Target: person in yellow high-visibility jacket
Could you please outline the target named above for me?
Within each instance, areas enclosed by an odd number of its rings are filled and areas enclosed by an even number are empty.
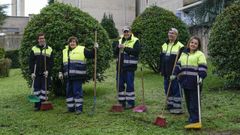
[[[187,47],[182,53],[177,63],[177,65],[174,72],[174,75],[170,76],[170,79],[175,79],[177,75],[182,88],[184,89],[185,99],[186,99],[187,109],[189,113],[189,117],[188,122],[189,120],[189,125],[186,125],[185,128],[201,128],[202,126],[201,122],[199,120],[199,111],[198,94],[198,85],[200,85],[200,90],[202,87],[203,80],[207,75],[207,64],[206,59],[204,53],[200,51],[201,45],[200,39],[198,37],[192,36],[194,37],[191,37],[188,43]]]
[[[59,72],[59,79],[63,79],[63,77],[65,77],[66,85],[66,100],[68,111],[69,112],[76,112],[76,114],[81,114],[83,110],[83,93],[82,84],[85,79],[87,73],[86,68],[87,70],[86,62],[86,58],[94,58],[94,49],[90,50],[87,49],[83,46],[78,45],[78,41],[76,37],[73,36],[68,39],[69,46],[68,44],[63,51],[63,61],[62,72]],[[95,47],[97,48],[96,44]]]

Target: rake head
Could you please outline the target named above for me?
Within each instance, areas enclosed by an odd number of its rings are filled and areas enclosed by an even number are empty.
[[[140,105],[138,106],[137,106],[133,108],[133,112],[137,112],[141,113],[142,112],[146,112],[147,111],[147,107],[144,105]]]
[[[47,101],[43,102],[42,101],[40,108],[40,110],[44,111],[48,110],[52,110],[53,108],[53,106],[51,102]]]
[[[120,104],[115,104],[115,106],[114,104],[110,110],[110,112],[123,112],[124,110],[123,106]]]
[[[158,116],[155,121],[154,124],[155,125],[159,126],[160,127],[166,127],[167,126],[167,122],[165,118],[162,116]]]

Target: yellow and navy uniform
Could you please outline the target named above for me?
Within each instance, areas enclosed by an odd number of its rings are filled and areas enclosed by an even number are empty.
[[[204,53],[198,50],[193,53],[191,53],[190,54],[189,49],[187,49],[183,51],[183,52],[177,63],[174,74],[179,76],[179,81],[183,89],[196,89],[197,85],[197,76],[198,76],[203,79],[207,76],[207,64],[206,59]]]
[[[45,66],[44,61],[46,55],[46,69],[49,73],[50,75],[51,71],[51,70],[53,66],[53,58],[52,49],[51,47],[46,45],[46,47],[41,46],[37,45],[32,47],[30,55],[29,64],[30,73],[34,73],[34,66],[36,63],[36,76],[43,76],[43,72],[45,71],[45,67],[43,66]]]
[[[118,42],[119,43],[114,46],[114,52],[115,56],[118,56],[119,50],[120,49],[116,46],[119,44],[121,44],[125,45],[125,47],[122,54],[121,55],[121,60],[120,64],[121,68],[121,71],[135,71],[137,68],[138,58],[141,48],[140,44],[139,43],[139,39],[132,34],[129,38],[125,39],[122,35]],[[117,63],[118,65],[118,62]]]
[[[162,50],[160,54],[160,71],[163,76],[170,76],[172,73],[173,68],[175,60],[176,57],[179,52],[179,57],[181,53],[184,48],[184,46],[181,42],[177,41],[173,43],[171,43],[167,42],[162,45],[162,49],[160,50]]]
[[[68,44],[62,52],[63,56],[63,73],[66,78],[74,80],[75,79],[79,79],[84,80],[86,76],[87,72],[86,67],[86,58],[92,58],[94,57],[94,53],[92,49],[91,51],[88,50],[83,46],[78,45],[76,48],[72,49],[70,49]]]

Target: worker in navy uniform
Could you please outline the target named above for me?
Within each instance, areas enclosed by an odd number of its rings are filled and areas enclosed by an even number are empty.
[[[132,34],[131,29],[129,26],[124,26],[122,31],[123,33],[117,44],[115,42],[114,51],[114,55],[117,56],[117,60],[118,58],[120,52],[120,57],[121,55],[120,62],[120,75],[118,78],[118,72],[117,75],[116,80],[117,82],[119,77],[118,99],[120,104],[126,109],[130,109],[134,107],[135,105],[135,101],[134,84],[135,72],[137,69],[138,59],[141,48],[139,41],[139,39]],[[117,61],[117,73],[118,71],[118,64],[119,62]]]
[[[31,77],[34,82],[34,95],[40,98],[40,102],[36,103],[35,103],[34,107],[35,109],[33,110],[37,111],[40,110],[41,103],[45,101],[47,99],[46,94],[47,90],[46,92],[45,84],[46,82],[47,87],[49,86],[50,82],[51,71],[53,66],[53,59],[52,48],[46,44],[45,38],[45,34],[43,33],[39,33],[37,37],[38,44],[32,47],[30,55],[29,63],[29,67],[31,75]],[[34,74],[34,71],[36,65],[36,70]]]
[[[68,42],[69,44],[65,46],[65,48],[62,53],[63,57],[62,56],[63,62],[62,70],[63,71],[59,72],[59,79],[61,79],[65,78],[66,86],[66,100],[68,111],[66,112],[76,112],[76,114],[81,114],[83,110],[83,92],[82,85],[86,78],[87,72],[86,58],[90,58],[90,59],[94,58],[94,49],[90,50],[87,49],[83,46],[78,44],[78,40],[76,37],[72,36],[68,38]],[[98,48],[98,46],[97,42],[96,44],[95,42],[94,47]]]
[[[200,88],[199,92],[200,91],[201,91],[203,80],[207,75],[207,64],[206,59],[204,54],[201,50],[200,52],[201,47],[201,43],[199,38],[194,36],[190,38],[187,47],[188,48],[184,50],[179,59],[173,75],[169,77],[172,79],[172,80],[178,78],[182,88],[184,89],[185,99],[186,99],[187,109],[189,113],[189,119],[188,117],[189,124],[185,126],[186,129],[193,128],[198,129],[202,127],[202,125],[199,120],[199,107],[198,105],[202,102],[198,103],[198,88]],[[200,87],[197,86],[200,85]]]
[[[165,94],[167,97],[167,104],[166,108],[170,113],[175,114],[182,114],[182,110],[181,99],[182,99],[181,95],[181,87],[180,87],[178,82],[177,79],[172,80],[172,82],[170,79],[170,75],[172,75],[172,71],[174,70],[174,66],[175,60],[179,58],[178,56],[180,56],[183,49],[184,49],[184,45],[179,41],[177,40],[178,34],[178,30],[175,28],[171,28],[168,32],[168,38],[167,42],[162,45],[162,47],[160,55],[160,73],[163,75],[164,79],[164,86]],[[169,86],[170,82],[170,80],[171,82],[171,86]],[[168,90],[169,88],[169,92]]]

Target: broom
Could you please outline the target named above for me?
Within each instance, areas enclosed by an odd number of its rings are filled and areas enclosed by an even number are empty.
[[[92,111],[91,111],[90,115],[93,115],[95,113],[96,103],[96,79],[97,65],[97,50],[94,46],[94,99]],[[95,43],[97,43],[97,30],[95,30]]]
[[[117,96],[116,97],[118,102],[118,97],[119,87],[120,73],[120,68],[121,58],[121,54],[123,50],[121,49],[119,49],[118,61],[118,65],[117,76],[118,77],[117,80]],[[114,104],[111,109],[110,111],[113,112],[123,112],[124,108],[123,108],[122,104],[116,103],[118,104]]]
[[[165,109],[164,105],[161,110],[160,116],[159,114],[154,123],[154,125],[157,125],[161,127],[166,127],[167,123],[166,119],[163,114],[164,112],[164,107]],[[172,82],[172,81],[171,79],[168,86],[167,93],[165,103],[165,107],[167,104],[167,102],[169,94],[170,89]],[[180,53],[177,53],[174,63],[173,69],[172,70],[171,74],[172,76],[176,65],[179,54]]]
[[[31,85],[32,90],[31,91],[31,95],[28,96],[28,100],[33,103],[35,103],[40,102],[40,98],[34,95],[33,96],[34,87],[35,79],[33,79],[32,82],[32,87]],[[36,72],[36,63],[34,66],[34,75]]]
[[[47,77],[45,77],[45,94],[46,100],[45,101],[41,103],[40,110],[44,111],[53,109],[53,107],[52,103],[48,101],[47,92]],[[46,48],[45,49],[44,64],[45,71],[47,71],[46,68]],[[44,46],[46,47],[46,45]]]
[[[145,106],[144,97],[144,86],[143,73],[143,69],[141,66],[141,70],[142,76],[141,75],[142,89],[142,104],[138,106],[137,105],[134,109],[133,107],[133,112],[146,112],[147,111],[147,107]]]

